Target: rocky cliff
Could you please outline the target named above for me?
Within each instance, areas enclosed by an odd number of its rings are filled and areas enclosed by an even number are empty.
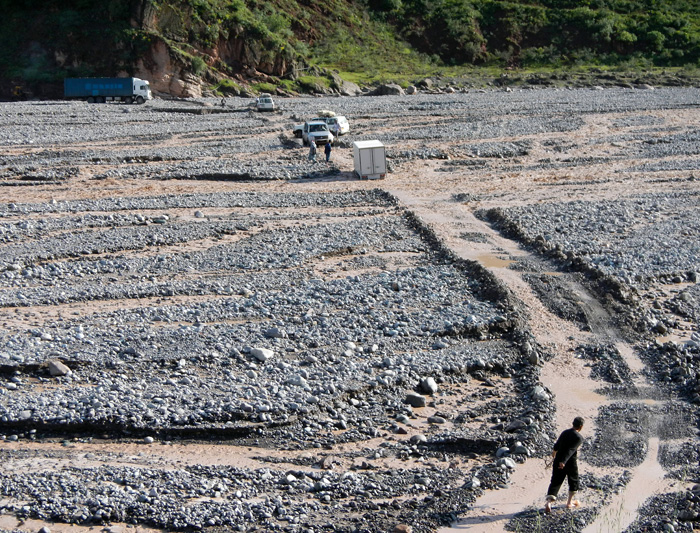
[[[231,25],[225,33],[221,33],[210,44],[191,39],[191,28],[197,25],[192,14],[185,11],[176,11],[172,6],[166,5],[159,8],[147,0],[140,0],[130,23],[146,35],[148,46],[136,59],[134,75],[150,80],[152,91],[177,97],[197,97],[202,95],[203,87],[225,79],[231,79],[241,82],[241,86],[251,83],[272,81],[271,77],[296,77],[298,59],[266,49],[261,41],[256,39],[241,25]]]
[[[277,87],[280,79],[294,80],[305,65],[301,55],[280,41],[280,36],[266,30],[242,2],[238,12],[226,12],[224,2],[217,6],[220,11],[201,13],[196,12],[197,3],[183,1],[121,0],[105,3],[64,0],[47,9],[31,8],[32,1],[23,9],[10,10],[0,27],[0,64],[0,96],[7,98],[20,87],[22,96],[59,97],[62,93],[62,81],[64,77],[111,76],[134,76],[149,80],[155,94],[179,97],[197,97],[223,82],[224,92],[231,94],[243,94],[251,85],[269,83]],[[11,29],[22,24],[28,29],[21,34],[9,39]],[[324,88],[339,91],[344,82],[335,83],[329,75],[329,82]]]

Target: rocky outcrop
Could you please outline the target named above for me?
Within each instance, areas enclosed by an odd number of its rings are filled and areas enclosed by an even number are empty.
[[[198,97],[202,95],[202,86],[208,84],[195,71],[192,64],[192,57],[199,57],[207,67],[214,67],[219,75],[244,78],[255,81],[274,81],[269,77],[296,77],[297,63],[279,51],[267,49],[263,41],[250,37],[242,26],[232,27],[227,33],[227,37],[218,39],[213,45],[208,47],[192,41],[189,30],[194,23],[186,13],[177,12],[165,4],[157,9],[148,3],[142,1],[131,22],[132,26],[146,30],[164,38],[154,38],[150,47],[137,62],[135,75],[148,79],[154,92],[180,97]]]
[[[278,53],[272,52],[264,48],[261,42],[246,37],[242,29],[240,33],[235,37],[220,40],[214,48],[203,51],[212,58],[212,62],[221,62],[229,69],[239,73],[249,72],[251,68],[256,73],[271,76],[281,77],[286,76],[294,77],[297,67],[295,61]]]
[[[332,88],[342,95],[345,96],[356,96],[362,93],[361,88],[356,84],[352,82],[347,81],[340,77],[337,72],[331,72],[332,82]]]
[[[368,94],[372,96],[397,95],[404,95],[405,93],[402,87],[397,84],[390,83],[388,84],[383,84],[379,86],[375,89]]]
[[[166,44],[158,39],[151,47],[146,54],[137,61],[135,76],[149,80],[152,91],[156,94],[165,94],[181,98],[202,97],[201,79],[190,72],[189,68],[176,58]]]

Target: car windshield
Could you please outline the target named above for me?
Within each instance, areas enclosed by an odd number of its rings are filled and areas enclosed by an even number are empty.
[[[312,132],[327,131],[325,124],[314,124],[310,125],[310,131]]]

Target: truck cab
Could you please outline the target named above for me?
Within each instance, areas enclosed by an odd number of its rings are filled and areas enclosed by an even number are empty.
[[[138,78],[133,79],[134,86],[133,91],[135,98],[136,103],[142,103],[153,98],[149,82]]]

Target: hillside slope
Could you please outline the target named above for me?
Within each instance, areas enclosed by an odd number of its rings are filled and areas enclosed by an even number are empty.
[[[619,65],[638,70],[656,66],[697,68],[700,64],[700,6],[689,0],[586,0],[582,1],[412,0],[330,0],[320,3],[309,0],[115,0],[55,0],[51,2],[0,0],[4,15],[0,23],[0,97],[8,97],[17,86],[27,95],[60,96],[63,77],[133,75],[149,79],[155,92],[177,96],[254,93],[260,91],[329,93],[352,93],[358,89],[341,78],[363,82],[426,75],[439,69],[477,66],[557,68],[583,64],[589,66]]]
[[[547,64],[554,65],[581,62],[614,64],[638,58],[650,65],[675,66],[697,64],[700,59],[700,4],[692,0],[509,0],[370,0],[383,6],[385,15],[398,29],[399,34],[421,51],[430,50],[446,62],[461,63],[489,62],[498,59],[509,65]]]

